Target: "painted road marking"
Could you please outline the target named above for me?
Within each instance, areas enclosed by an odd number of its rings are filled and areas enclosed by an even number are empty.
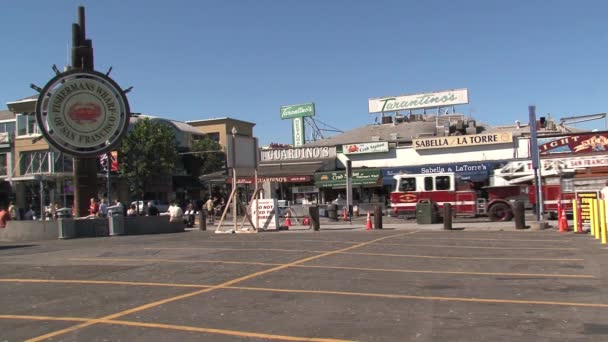
[[[206,328],[178,325],[150,323],[136,322],[120,320],[95,320],[100,324],[120,325],[127,326],[152,328],[173,330],[182,331],[207,333],[243,337],[287,341],[300,341],[323,342],[350,342],[350,340],[346,340],[323,338],[313,338],[292,336],[268,334],[252,332],[247,332],[222,329]],[[0,319],[28,320],[47,321],[56,321],[85,322],[91,320],[90,318],[68,317],[31,316],[23,315],[0,315]]]
[[[537,261],[584,261],[584,259],[578,258],[541,258],[509,257],[477,257],[455,256],[436,256],[428,255],[406,254],[376,253],[358,252],[339,252],[338,254],[358,255],[379,256],[387,256],[402,257],[419,258],[442,259],[480,260],[514,260]],[[316,250],[301,250],[279,249],[273,249],[255,248],[251,249],[247,248],[242,249],[240,248],[230,248],[226,250],[237,251],[267,251],[300,252],[321,253],[325,253],[330,251]],[[159,248],[146,247],[147,250],[195,250],[220,249],[222,248],[206,247],[157,247]]]
[[[510,250],[545,250],[568,251],[576,251],[580,248],[558,247],[504,247],[482,246],[466,246],[444,245],[430,245],[410,244],[388,243],[372,243],[373,245],[392,246],[401,246],[422,247],[445,248],[453,248],[476,249],[487,249]]]
[[[132,258],[72,258],[67,260],[80,261],[100,261],[123,262],[144,262],[167,263],[208,263],[231,264],[251,265],[272,266],[284,266],[296,268],[340,269],[345,270],[370,271],[379,272],[414,273],[439,274],[467,275],[490,276],[510,276],[533,277],[577,278],[585,278],[590,279],[596,277],[592,275],[555,274],[512,273],[488,272],[447,271],[439,270],[423,270],[401,269],[364,268],[357,267],[310,265],[296,265],[288,266],[289,264],[253,262],[230,261],[212,260],[184,260]]]
[[[187,298],[212,291],[217,289],[221,289],[234,284],[240,282],[254,278],[258,276],[274,272],[292,266],[334,254],[337,252],[343,252],[364,246],[372,243],[390,238],[416,233],[417,231],[391,235],[389,235],[366,242],[335,251],[325,253],[301,259],[285,265],[275,267],[262,271],[255,272],[245,276],[234,279],[212,287],[185,294],[164,299],[159,301],[153,302],[103,317],[98,320],[92,320],[70,327],[33,338],[27,341],[33,342],[40,341],[57,336],[92,325],[97,324],[99,320],[110,320],[137,312],[175,301]]]
[[[30,279],[8,278],[0,279],[0,283],[8,283],[12,282],[21,283],[62,283],[71,284],[94,285],[113,285],[136,286],[166,287],[202,288],[213,287],[209,285],[183,284],[171,283],[132,282],[120,281],[88,280],[69,280],[47,279]]]

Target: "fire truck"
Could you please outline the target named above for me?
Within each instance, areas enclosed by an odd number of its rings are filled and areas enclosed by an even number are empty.
[[[487,216],[493,221],[510,221],[513,216],[512,203],[517,200],[523,200],[526,204],[536,207],[535,187],[532,183],[533,175],[529,171],[529,161],[509,162],[505,167],[495,170],[488,185],[461,180],[455,173],[398,174],[394,176],[396,186],[391,194],[391,215],[401,217],[415,217],[416,205],[422,201],[432,201],[441,209],[445,203],[451,203],[453,212],[458,216]],[[571,201],[574,197],[574,193],[562,191],[561,178],[558,172],[550,172],[547,169],[543,177],[543,212],[556,217],[558,201],[562,203],[567,211],[571,211]]]

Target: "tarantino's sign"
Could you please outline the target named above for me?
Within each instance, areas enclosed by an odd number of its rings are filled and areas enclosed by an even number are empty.
[[[487,134],[464,135],[458,136],[438,137],[430,138],[414,139],[412,143],[414,149],[425,149],[448,148],[484,145],[508,143],[512,143],[513,137],[511,133],[489,133]]]
[[[313,160],[316,159],[327,159],[336,157],[336,147],[305,147],[303,148],[279,149],[261,150],[261,155],[260,159],[262,162],[281,161]]]
[[[449,106],[459,104],[464,104],[468,103],[468,89],[464,88],[465,89],[458,89],[428,93],[415,94],[392,97],[375,98],[369,99],[368,104],[369,113],[376,113],[388,111],[394,111],[427,108],[432,108],[444,106]]]
[[[39,126],[48,142],[56,148],[70,155],[83,156],[96,156],[112,149],[127,130],[129,118],[129,109],[127,100],[119,86],[112,80],[105,75],[92,71],[72,71],[58,75],[49,82],[42,91],[38,99],[36,116]]]
[[[608,133],[605,132],[601,133],[573,135],[549,138],[542,138],[538,139],[539,151],[542,154],[574,153],[581,153],[604,152],[608,151]]]

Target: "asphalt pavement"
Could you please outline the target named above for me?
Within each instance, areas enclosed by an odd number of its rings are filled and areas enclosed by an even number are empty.
[[[287,231],[252,234],[215,234],[212,229],[203,232],[196,230],[175,234],[74,239],[28,243],[0,243],[0,329],[1,341],[429,341],[608,341],[608,326],[604,318],[608,312],[607,276],[602,272],[608,261],[606,248],[590,236],[546,230],[515,230],[512,223],[462,222],[459,230],[444,231],[440,225],[410,227],[411,222],[387,222],[383,230],[366,231],[364,224],[332,223],[315,232],[300,224]]]

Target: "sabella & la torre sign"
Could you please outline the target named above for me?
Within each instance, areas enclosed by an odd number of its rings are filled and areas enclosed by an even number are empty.
[[[373,98],[368,100],[369,113],[392,112],[402,110],[433,108],[468,103],[468,89],[464,88],[443,91],[405,95],[391,97]]]

